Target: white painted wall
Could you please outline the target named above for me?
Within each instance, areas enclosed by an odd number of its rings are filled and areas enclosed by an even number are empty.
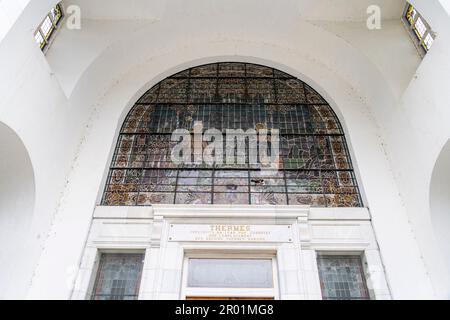
[[[450,12],[450,0],[439,0],[441,4],[445,9],[445,11],[446,9],[449,14]]]
[[[0,0],[0,42],[8,32],[22,12],[30,0]]]
[[[309,83],[329,100],[344,125],[379,244],[393,298],[422,298],[443,297],[450,286],[435,281],[447,274],[440,260],[429,214],[429,187],[434,164],[448,136],[448,91],[445,87],[450,77],[447,40],[449,18],[437,2],[416,0],[419,8],[440,35],[433,48],[421,64],[410,40],[398,20],[386,20],[384,29],[368,32],[363,21],[365,7],[360,0],[348,0],[351,11],[332,11],[325,0],[305,1],[283,0],[276,8],[271,1],[248,1],[200,0],[193,3],[187,0],[153,0],[151,14],[136,21],[132,16],[115,17],[120,10],[113,10],[106,16],[99,16],[95,8],[89,7],[81,30],[62,29],[45,59],[32,38],[34,29],[55,1],[32,0],[0,45],[0,119],[17,133],[29,154],[35,172],[36,200],[32,236],[36,240],[24,256],[29,256],[28,271],[18,275],[30,279],[34,269],[32,286],[22,288],[19,296],[33,298],[69,298],[72,290],[74,275],[79,267],[93,212],[99,198],[119,128],[127,112],[140,95],[159,81],[176,72],[202,63],[222,61],[243,61],[265,64],[290,73]],[[404,1],[389,1],[386,17],[400,17]],[[318,9],[324,10],[323,20],[317,15]],[[135,0],[135,11],[144,3]],[[85,7],[93,1],[82,1]]]
[[[450,187],[450,139],[444,147],[436,163],[432,176],[430,192],[430,202],[432,226],[436,235],[436,239],[439,243],[440,253],[442,255],[445,262],[445,268],[450,270]]]
[[[23,144],[22,154],[28,154],[34,173],[34,195],[30,188],[18,190],[14,197],[9,193],[1,194],[14,202],[14,209],[0,205],[0,217],[9,217],[7,222],[2,218],[2,229],[13,225],[18,228],[9,231],[17,236],[11,236],[7,242],[2,241],[1,250],[2,263],[7,255],[7,262],[0,267],[2,277],[9,277],[7,281],[0,281],[0,298],[25,298],[30,287],[33,274],[46,241],[66,183],[66,177],[74,158],[76,147],[81,138],[80,131],[83,124],[77,120],[77,110],[70,108],[67,100],[48,64],[46,59],[34,41],[34,30],[57,1],[41,0],[30,2],[0,44],[0,124],[8,126]],[[2,184],[7,182],[13,191],[15,180],[17,184],[26,172],[20,172],[21,162],[16,161],[14,141],[2,132],[2,147],[0,151],[4,170],[0,170],[2,187],[8,189]],[[24,190],[30,190],[30,194],[34,199],[33,211],[29,212],[29,202]],[[13,223],[9,218],[18,218]],[[24,159],[17,154],[17,160]],[[14,267],[14,272],[9,268]]]
[[[412,1],[437,34],[437,38],[432,48],[419,67],[405,92],[396,106],[385,108],[380,107],[378,116],[382,125],[389,159],[416,238],[421,248],[422,256],[433,283],[436,295],[441,298],[450,298],[450,276],[449,269],[445,262],[431,219],[430,208],[430,184],[432,173],[439,155],[443,147],[450,137],[450,92],[447,87],[450,80],[450,20],[447,12],[443,9],[438,1],[418,0]]]

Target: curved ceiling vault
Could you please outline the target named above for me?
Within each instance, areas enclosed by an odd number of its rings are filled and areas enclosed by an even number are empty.
[[[251,11],[244,10],[246,14],[231,10],[232,16],[213,10],[214,14],[206,15],[203,11],[183,13],[183,6],[177,6],[183,0],[167,1],[165,9],[155,6],[156,15],[132,22],[127,20],[98,20],[93,12],[83,22],[83,28],[79,31],[63,30],[48,56],[49,62],[62,85],[72,104],[80,108],[87,105],[91,105],[113,85],[126,75],[130,75],[133,69],[144,68],[153,60],[165,55],[177,56],[177,52],[197,51],[194,59],[175,59],[167,68],[174,72],[194,65],[187,65],[191,60],[222,56],[239,56],[267,60],[275,62],[283,61],[275,51],[288,53],[310,65],[317,65],[340,77],[358,92],[369,104],[390,105],[395,98],[390,87],[377,67],[372,61],[350,43],[330,32],[318,27],[303,17],[298,4],[292,1],[286,1],[287,5],[283,9],[275,8],[270,12],[255,8]],[[303,9],[308,8],[313,12],[322,6],[317,3],[313,8],[311,3],[302,1]],[[349,19],[343,16],[333,18],[325,15],[323,19]],[[142,84],[144,92],[155,83]],[[203,27],[214,23],[215,28]],[[67,50],[69,44],[76,51]],[[78,60],[71,59],[76,54]],[[65,63],[70,58],[71,64]],[[313,79],[319,83],[321,79]],[[295,70],[299,73],[305,70]],[[389,12],[396,12],[393,8]]]

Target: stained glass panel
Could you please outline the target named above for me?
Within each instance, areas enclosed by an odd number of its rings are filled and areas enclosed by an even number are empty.
[[[263,66],[241,63],[216,63],[182,71],[158,84],[143,95],[129,113],[123,125],[117,144],[102,201],[103,205],[200,204],[221,204],[308,205],[322,207],[361,207],[362,203],[343,131],[338,118],[322,96],[305,83],[283,72]],[[250,150],[261,156],[261,146],[250,142],[251,135],[244,136],[246,151],[243,163],[225,164],[187,163],[177,164],[171,160],[171,152],[178,142],[170,139],[172,134],[177,128],[191,132],[191,144],[194,145],[194,126],[195,122],[202,122],[203,132],[209,129],[217,129],[225,135],[228,129],[242,129],[246,135],[247,130],[278,129],[280,136],[279,171],[261,171],[261,165],[249,156]],[[233,147],[228,149],[236,158],[238,150]],[[267,146],[271,146],[272,138],[269,134]],[[203,149],[209,145],[207,141],[201,143]],[[225,140],[223,154],[227,152]]]
[[[92,296],[92,300],[137,300],[138,296],[144,256],[143,254],[108,254],[104,253],[101,255],[99,267]]]
[[[368,300],[370,299],[362,266],[361,257],[357,256],[318,256],[318,266],[322,292],[323,300]]]
[[[50,13],[46,16],[39,26],[35,32],[34,36],[35,40],[43,51],[47,50],[50,44],[51,40],[59,26],[63,17],[63,12],[60,3],[51,9]]]

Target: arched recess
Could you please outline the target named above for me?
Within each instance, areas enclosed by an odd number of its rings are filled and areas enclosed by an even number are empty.
[[[121,129],[102,200],[103,205],[199,204],[223,204],[310,205],[320,207],[361,207],[362,203],[343,129],[336,114],[324,98],[304,82],[288,74],[272,68],[248,63],[213,63],[192,68],[171,76],[154,86],[139,99],[129,113]],[[261,177],[259,167],[251,164],[210,166],[194,164],[178,166],[171,162],[170,153],[176,143],[171,142],[171,134],[177,129],[184,129],[192,132],[195,121],[202,121],[204,130],[215,128],[223,132],[227,129],[280,129],[281,170]],[[204,149],[208,143],[203,142]]]
[[[439,243],[442,255],[446,262],[448,271],[450,268],[450,139],[443,148],[436,162],[432,176],[430,192],[430,196],[431,218],[436,238]],[[446,293],[450,298],[450,291]]]
[[[28,237],[28,232],[32,221],[35,198],[35,190],[34,173],[29,155],[22,141],[12,129],[4,124],[0,123],[0,237],[1,248],[0,253],[0,282],[3,288],[12,288],[14,283],[19,283],[14,278],[20,275],[17,269],[17,261],[21,260],[21,255],[24,251],[25,241]],[[2,292],[0,298],[5,294],[11,294],[11,292]]]

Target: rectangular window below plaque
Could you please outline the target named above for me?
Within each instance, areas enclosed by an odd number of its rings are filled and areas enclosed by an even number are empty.
[[[274,288],[273,275],[273,270],[272,259],[261,260],[253,259],[189,259],[188,287],[195,288]]]
[[[363,269],[361,258],[360,256],[347,256],[321,255],[317,258],[323,300],[370,300],[369,294]]]
[[[139,290],[143,264],[144,254],[116,254],[102,253],[94,287],[93,293],[91,297],[92,300],[137,300],[139,294]]]

